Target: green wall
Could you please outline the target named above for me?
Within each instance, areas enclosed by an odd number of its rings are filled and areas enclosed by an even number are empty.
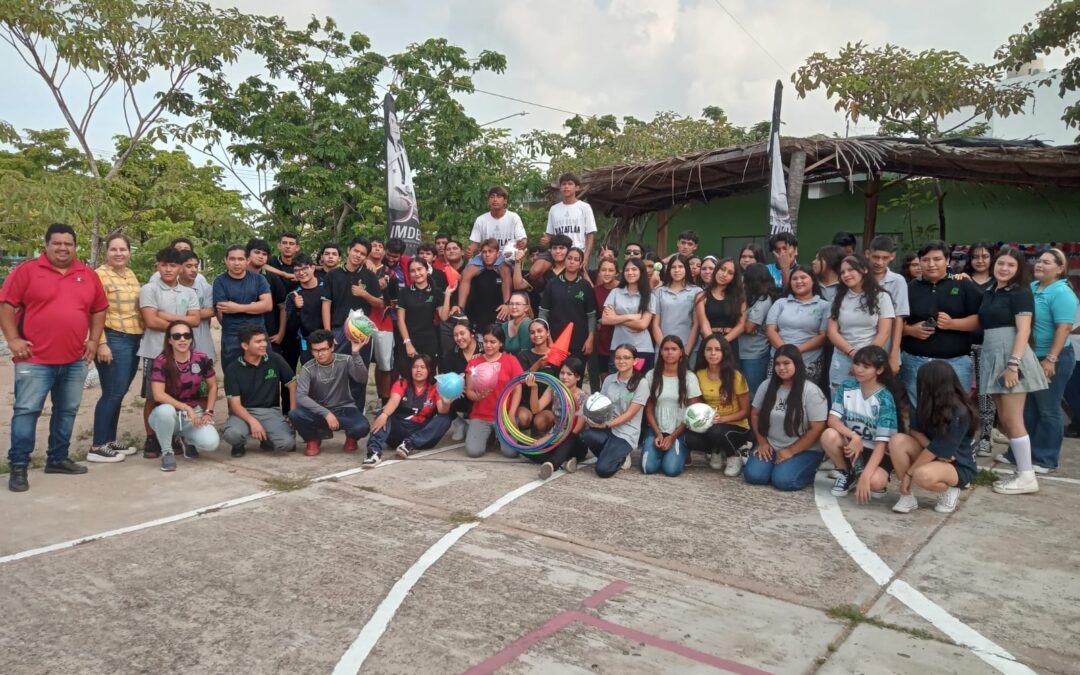
[[[945,182],[946,239],[952,243],[966,244],[979,240],[1027,243],[1080,241],[1080,190],[1027,190],[1019,188],[958,182]],[[677,212],[668,222],[668,252],[674,251],[679,231],[694,229],[701,239],[698,252],[733,254],[750,238],[765,240],[766,192],[688,204]],[[804,190],[797,233],[803,260],[808,261],[819,247],[829,243],[835,231],[846,230],[861,238],[864,202],[862,192],[848,193],[845,185],[842,193],[819,199],[809,199]],[[919,236],[917,226],[932,226],[935,237],[937,220],[936,203],[910,210],[901,207],[878,211],[876,233],[897,235],[902,241],[918,243],[931,237]],[[656,244],[656,218],[651,218],[643,236],[645,244]],[[881,204],[903,195],[902,188],[894,187],[882,193]]]

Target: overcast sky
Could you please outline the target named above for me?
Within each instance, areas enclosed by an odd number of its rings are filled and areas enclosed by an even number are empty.
[[[835,52],[846,43],[861,40],[876,46],[891,42],[917,51],[928,48],[954,49],[977,61],[991,61],[994,50],[1048,3],[1044,0],[908,0],[904,2],[873,0],[586,0],[556,3],[537,0],[397,0],[223,0],[211,4],[238,7],[243,11],[281,14],[298,28],[313,15],[334,17],[342,31],[367,33],[375,50],[388,55],[430,37],[443,37],[474,55],[485,48],[506,54],[509,66],[503,75],[484,74],[476,78],[476,87],[585,115],[610,114],[650,118],[658,109],[697,116],[706,105],[720,105],[734,124],[748,126],[769,116],[772,86],[778,77],[785,82],[784,134],[843,133],[845,122],[820,93],[798,101],[789,82],[790,73],[813,51]],[[49,93],[6,44],[0,44],[0,86],[5,93],[0,117],[20,129],[64,126]],[[519,112],[529,113],[499,124],[517,131],[539,128],[556,131],[569,115],[479,93],[463,99],[470,114],[482,123]],[[124,130],[115,105],[99,118],[90,143],[97,147],[111,147],[109,137]],[[873,133],[870,124],[851,132]],[[1060,66],[1061,57],[1049,59],[1048,66]]]

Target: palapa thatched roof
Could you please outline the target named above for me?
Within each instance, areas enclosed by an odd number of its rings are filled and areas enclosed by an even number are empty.
[[[783,137],[781,145],[785,166],[796,149],[806,152],[804,184],[839,178],[848,179],[865,174],[896,174],[1036,188],[1080,188],[1080,145],[1050,146],[1038,141],[1006,141],[982,138],[935,141],[886,137],[862,137],[842,139],[818,139]],[[767,142],[757,144],[733,146],[638,164],[615,165],[586,171],[582,176],[583,196],[594,208],[610,216],[631,217],[685,203],[765,190],[768,178]]]

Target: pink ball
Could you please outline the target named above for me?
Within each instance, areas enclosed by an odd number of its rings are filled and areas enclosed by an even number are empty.
[[[485,361],[473,367],[470,372],[471,378],[471,383],[474,390],[481,391],[491,391],[497,386],[501,363],[497,362],[487,362]]]

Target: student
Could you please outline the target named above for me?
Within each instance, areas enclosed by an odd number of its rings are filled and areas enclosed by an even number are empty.
[[[578,409],[578,413],[574,418],[571,430],[565,439],[552,449],[540,454],[524,456],[531,461],[540,464],[539,475],[541,479],[546,479],[556,470],[563,468],[568,474],[576,471],[578,462],[583,461],[587,456],[588,451],[582,443],[580,435],[585,428],[585,420],[581,412],[587,397],[586,393],[581,387],[585,373],[585,361],[570,355],[559,369],[559,379],[567,387]],[[541,394],[538,393],[538,384],[534,377],[530,376],[525,381],[528,392],[530,408],[538,415],[549,411],[553,422],[546,427],[550,430],[554,423],[563,412],[560,398],[556,398],[550,388]],[[548,436],[541,436],[539,440],[546,440]]]
[[[610,360],[614,325],[601,322],[597,329],[594,344],[594,352],[596,356],[596,370],[599,379],[592,386],[592,390],[599,390],[600,382],[610,373]],[[603,308],[611,291],[618,286],[619,282],[617,264],[613,256],[600,259],[598,266],[596,283],[593,288],[596,307]]]
[[[306,339],[307,335],[322,328],[322,296],[325,291],[324,282],[317,277],[310,257],[304,254],[298,254],[294,259],[293,272],[297,280],[297,286],[288,294],[286,302],[286,313],[287,331],[298,338],[301,350],[298,360],[300,364],[310,361],[312,357]]]
[[[491,437],[494,432],[497,400],[510,381],[524,372],[517,358],[503,351],[505,336],[498,324],[491,324],[482,334],[482,352],[468,363],[465,374],[465,397],[474,403],[468,417],[469,423],[465,438],[465,452],[468,457],[477,458],[485,454]],[[495,363],[498,370],[497,382],[491,389],[478,390],[473,384],[473,372],[479,365]],[[520,386],[515,386],[509,400],[509,410],[516,410],[520,407],[521,393]],[[499,446],[504,457],[516,458],[518,454],[516,450],[500,441]]]
[[[373,308],[369,317],[376,329],[371,338],[371,363],[374,367],[376,390],[380,403],[385,403],[389,396],[391,388],[398,376],[394,369],[397,337],[395,330],[395,315],[403,286],[399,283],[397,275],[384,263],[386,259],[386,249],[381,239],[373,236],[370,241],[370,252],[364,265],[373,272],[378,283],[378,292],[374,293],[383,300],[383,309]]]
[[[901,357],[900,352],[905,320],[909,315],[908,283],[903,276],[892,271],[890,267],[896,257],[898,247],[895,239],[888,236],[878,236],[873,238],[865,252],[871,270],[882,290],[888,292],[892,301],[896,318],[892,325],[892,336],[890,340],[890,367],[894,373],[900,372]]]
[[[321,281],[325,281],[328,274],[339,266],[341,259],[341,249],[337,244],[331,243],[326,243],[321,248],[317,257],[315,275]]]
[[[810,484],[823,457],[819,442],[826,425],[828,406],[825,396],[817,386],[808,380],[800,352],[794,346],[786,345],[778,349],[774,358],[772,375],[755,392],[752,407],[751,424],[758,446],[748,457],[743,473],[744,480],[750,484],[763,485],[772,484],[774,488],[784,491],[800,490]]]
[[[660,343],[660,361],[657,366],[646,374],[644,384],[649,390],[650,395],[645,410],[646,428],[643,435],[641,467],[644,474],[661,472],[670,477],[679,476],[683,471],[688,452],[684,435],[686,430],[685,411],[688,406],[702,400],[700,387],[696,376],[688,370],[683,342],[676,336],[670,335],[663,338]]]
[[[837,231],[832,238],[831,244],[840,248],[843,252],[844,256],[850,256],[855,254],[855,248],[857,241],[855,237],[852,233],[844,231]]]
[[[595,469],[596,475],[601,478],[612,477],[620,468],[627,469],[631,466],[631,453],[638,444],[641,433],[642,414],[649,397],[648,387],[643,382],[642,376],[634,367],[639,354],[631,344],[621,344],[614,349],[613,358],[614,371],[604,380],[600,392],[613,402],[614,417],[600,424],[586,419],[587,428],[581,435],[582,442],[597,458]]]
[[[393,386],[389,399],[373,422],[367,445],[368,454],[380,457],[385,446],[396,446],[395,452],[398,458],[406,459],[416,450],[434,447],[450,428],[451,420],[449,415],[452,402],[441,398],[436,387],[434,359],[430,355],[419,353],[412,356],[409,376],[399,378]],[[414,259],[411,265],[419,262]]]
[[[711,284],[718,260],[715,256],[707,255],[702,260],[698,272],[698,286],[704,289]]]
[[[385,308],[380,280],[366,265],[371,246],[370,241],[362,237],[356,237],[349,244],[344,265],[331,271],[324,281],[324,292],[322,296],[322,329],[332,332],[334,344],[341,354],[351,353],[352,342],[348,337],[345,327],[350,311],[360,309],[369,317]],[[364,410],[367,385],[367,363],[371,360],[372,349],[371,340],[365,340],[360,357],[365,365],[363,380],[358,380],[349,386],[355,403],[360,412]],[[312,347],[309,337],[308,348]]]
[[[326,330],[319,330],[307,336],[309,348],[314,358],[300,368],[295,394],[296,405],[288,414],[291,423],[306,444],[304,454],[310,457],[320,455],[322,438],[332,438],[334,431],[343,430],[346,436],[343,451],[354,452],[358,446],[357,441],[369,433],[370,426],[356,402],[351,390],[352,383],[367,382],[367,368],[362,355],[362,349],[367,339],[358,342],[346,331],[350,346],[350,355],[335,353],[334,334]],[[381,458],[377,455],[370,455],[363,463],[367,466],[375,466]]]
[[[441,356],[440,372],[448,373],[452,372],[464,376],[466,372],[467,365],[480,351],[479,342],[467,319],[451,317],[448,323],[451,331],[453,348]],[[451,412],[451,438],[455,441],[464,441],[467,425],[466,418],[473,404],[464,395],[453,401]]]
[[[574,248],[569,250],[565,258],[565,268],[545,284],[540,304],[540,316],[548,321],[551,332],[557,339],[567,327],[573,325],[569,353],[587,356],[593,352],[597,322],[597,308],[595,295],[583,272],[584,252],[580,249]]]
[[[1047,389],[1045,375],[1029,344],[1035,307],[1033,295],[1027,282],[1026,263],[1022,253],[1013,247],[1004,247],[997,253],[993,265],[996,287],[984,294],[978,315],[980,326],[983,330],[983,352],[980,366],[979,393],[993,396],[999,420],[1009,440],[1010,452],[996,457],[998,461],[1015,462],[1017,470],[1016,476],[996,482],[992,490],[1001,494],[1021,494],[1037,492],[1039,488],[1032,465],[1031,441],[1024,422],[1024,407],[1027,393]]]
[[[417,354],[425,354],[434,360],[438,358],[438,324],[448,319],[450,314],[449,295],[446,290],[433,285],[429,281],[427,264],[422,260],[415,258],[409,262],[409,272],[412,282],[407,288],[402,289],[399,296],[397,323],[402,345],[398,355],[402,364],[410,364],[410,369],[416,365],[414,359]]]
[[[580,189],[580,180],[574,173],[562,173],[558,181],[562,201],[552,206],[548,212],[546,230],[539,243],[546,246],[550,243],[552,236],[562,234],[571,238],[570,247],[584,251],[584,260],[588,260],[593,247],[597,228],[591,205],[578,200],[577,193]]]
[[[198,458],[200,451],[215,451],[219,444],[219,437],[213,423],[213,412],[218,388],[213,363],[205,354],[193,350],[193,328],[188,322],[175,320],[169,322],[164,332],[165,338],[162,352],[153,361],[150,376],[151,399],[155,405],[147,420],[157,439],[161,439],[161,470],[169,473],[177,470],[172,441],[178,435],[184,456],[190,459]],[[206,402],[205,409],[199,403],[204,397]]]
[[[771,236],[768,241],[769,248],[773,255],[776,262],[767,264],[777,286],[784,289],[789,283],[790,271],[797,266],[798,246],[798,240],[792,232],[782,232]]]
[[[245,248],[248,260],[248,271],[254,274],[263,276],[266,280],[271,292],[271,309],[263,314],[263,325],[266,329],[272,349],[279,354],[283,354],[283,343],[286,331],[285,310],[284,306],[288,291],[285,278],[270,273],[267,268],[270,252],[269,243],[262,239],[253,238],[249,240]],[[296,278],[290,271],[289,276]]]
[[[514,212],[507,210],[508,192],[502,186],[492,186],[487,195],[489,211],[476,217],[471,232],[467,257],[472,258],[487,240],[496,239],[496,250],[500,252],[511,242],[518,249],[524,250],[527,245],[527,235],[520,217]]]
[[[776,300],[770,309],[766,321],[765,332],[774,352],[786,344],[796,346],[801,353],[809,380],[816,383],[820,381],[822,374],[827,372],[823,360],[823,348],[827,343],[826,335],[831,305],[820,296],[820,288],[809,268],[802,266],[792,271],[786,296]]]
[[[658,345],[666,335],[675,335],[685,346],[685,355],[689,357],[694,350],[699,336],[698,318],[695,308],[695,298],[703,291],[698,286],[689,285],[688,280],[689,269],[687,258],[678,253],[670,258],[663,274],[663,284],[654,291],[657,301],[657,312],[652,321],[651,332],[654,342]]]
[[[898,513],[910,513],[918,508],[918,503],[911,491],[912,483],[925,490],[940,494],[934,511],[951,514],[956,508],[961,489],[970,484],[977,472],[973,447],[973,436],[977,426],[977,414],[969,400],[966,386],[962,385],[953,369],[945,361],[929,361],[920,368],[917,375],[918,410],[916,419],[918,430],[896,434],[889,442],[888,451],[894,471],[900,479],[900,498],[891,509]]]
[[[715,410],[712,424],[707,431],[700,433],[687,430],[686,443],[688,451],[702,451],[707,455],[710,467],[716,470],[723,470],[725,476],[736,477],[743,468],[743,451],[749,449],[752,438],[749,421],[751,407],[749,389],[745,378],[738,369],[729,344],[718,335],[711,335],[704,340],[701,350],[704,365],[696,374],[703,401]]]
[[[820,288],[820,296],[831,305],[840,287],[840,279],[841,265],[845,256],[840,247],[830,245],[820,248],[812,263],[812,269]]]
[[[294,371],[280,354],[268,349],[267,329],[257,326],[245,326],[238,335],[244,356],[225,366],[225,387],[229,413],[222,435],[231,448],[231,456],[235,458],[243,457],[246,453],[245,443],[250,438],[256,439],[263,450],[293,451],[296,441],[295,432],[281,411],[282,398],[281,391],[283,385],[289,394],[290,405],[295,406],[295,386]]]
[[[969,247],[964,272],[982,295],[997,285],[991,267],[994,245],[986,241],[977,241]],[[992,456],[992,432],[994,428],[996,413],[992,397],[987,395],[976,395],[980,421],[976,452],[978,456]],[[974,331],[972,335],[971,355],[972,359],[972,369],[976,378],[976,389],[979,389],[978,379],[982,349],[982,331]]]
[[[492,237],[484,241],[480,248],[479,265],[475,265],[470,262],[466,267],[459,284],[457,305],[451,307],[451,314],[459,314],[463,308],[475,327],[482,326],[505,320],[509,313],[508,303],[513,284],[511,276],[510,266],[503,263],[500,254],[498,241]]]
[[[228,363],[239,358],[242,352],[238,339],[240,326],[251,324],[265,326],[264,316],[274,308],[271,288],[263,275],[250,271],[247,250],[238,244],[228,247],[225,257],[226,271],[216,277],[213,283],[213,298],[218,321],[221,327],[221,363]]]
[[[907,253],[901,263],[901,274],[909,283],[913,280],[921,277],[921,265],[917,253]]]
[[[738,352],[741,369],[751,390],[756,391],[757,387],[766,379],[770,352],[770,345],[765,326],[770,312],[775,300],[780,294],[780,289],[776,288],[766,266],[755,262],[743,271],[743,285],[745,290],[747,307],[742,334],[737,337]]]
[[[545,252],[541,246],[537,249],[531,248],[529,254],[532,262],[528,268],[527,278],[521,278],[521,274],[524,264],[520,252],[515,252],[514,256],[506,261],[514,265],[515,278],[514,282],[515,288],[529,288],[534,308],[539,308],[543,292],[548,282],[564,272],[566,265],[566,258],[574,242],[568,235],[556,234],[550,238],[550,244]]]
[[[858,503],[867,503],[871,497],[880,498],[884,496],[892,467],[887,454],[888,441],[899,431],[897,406],[892,391],[900,390],[895,378],[889,369],[888,354],[880,347],[871,345],[860,349],[853,356],[852,377],[843,381],[833,398],[827,427],[821,438],[822,448],[839,472],[831,492],[835,496],[846,496],[854,487]]]
[[[280,235],[278,245],[278,255],[270,257],[266,264],[266,272],[281,279],[289,286],[296,281],[294,270],[294,258],[299,252],[299,236],[294,232],[287,232]]]
[[[532,321],[530,317],[531,307],[528,294],[523,291],[514,291],[511,295],[508,303],[509,313],[508,320],[501,325],[506,336],[505,350],[509,353],[515,355],[522,351],[530,348],[529,328]]]
[[[217,316],[213,298],[213,287],[203,276],[200,272],[200,258],[193,250],[181,250],[181,265],[178,277],[179,284],[183,286],[194,290],[200,301],[199,311],[200,321],[199,325],[195,327],[195,345],[212,360],[217,358],[215,347],[212,336],[211,319]]]
[[[746,300],[741,279],[741,272],[733,259],[727,257],[717,262],[710,283],[706,284],[703,291],[695,300],[695,310],[702,338],[714,333],[724,336],[733,347],[733,351],[738,359],[738,347],[737,338],[743,333],[746,314]]]
[[[600,324],[614,326],[612,344],[627,344],[633,347],[636,355],[645,361],[644,371],[650,370],[654,362],[654,344],[648,330],[653,317],[657,312],[657,303],[649,285],[646,265],[638,258],[630,258],[625,262],[621,281],[618,287],[610,292],[605,302]]]
[[[859,256],[847,256],[841,264],[841,286],[832,304],[827,334],[834,348],[829,371],[829,385],[834,393],[848,376],[851,366],[851,358],[858,349],[871,344],[888,349],[895,314],[890,295],[880,288],[866,261]]]
[[[701,287],[700,274],[700,270],[702,262],[702,258],[696,255],[695,255],[688,258],[688,273],[687,284]]]
[[[748,243],[741,249],[738,257],[739,267],[745,271],[751,265],[757,263],[765,265],[766,261],[764,251],[761,246],[755,243]]]

